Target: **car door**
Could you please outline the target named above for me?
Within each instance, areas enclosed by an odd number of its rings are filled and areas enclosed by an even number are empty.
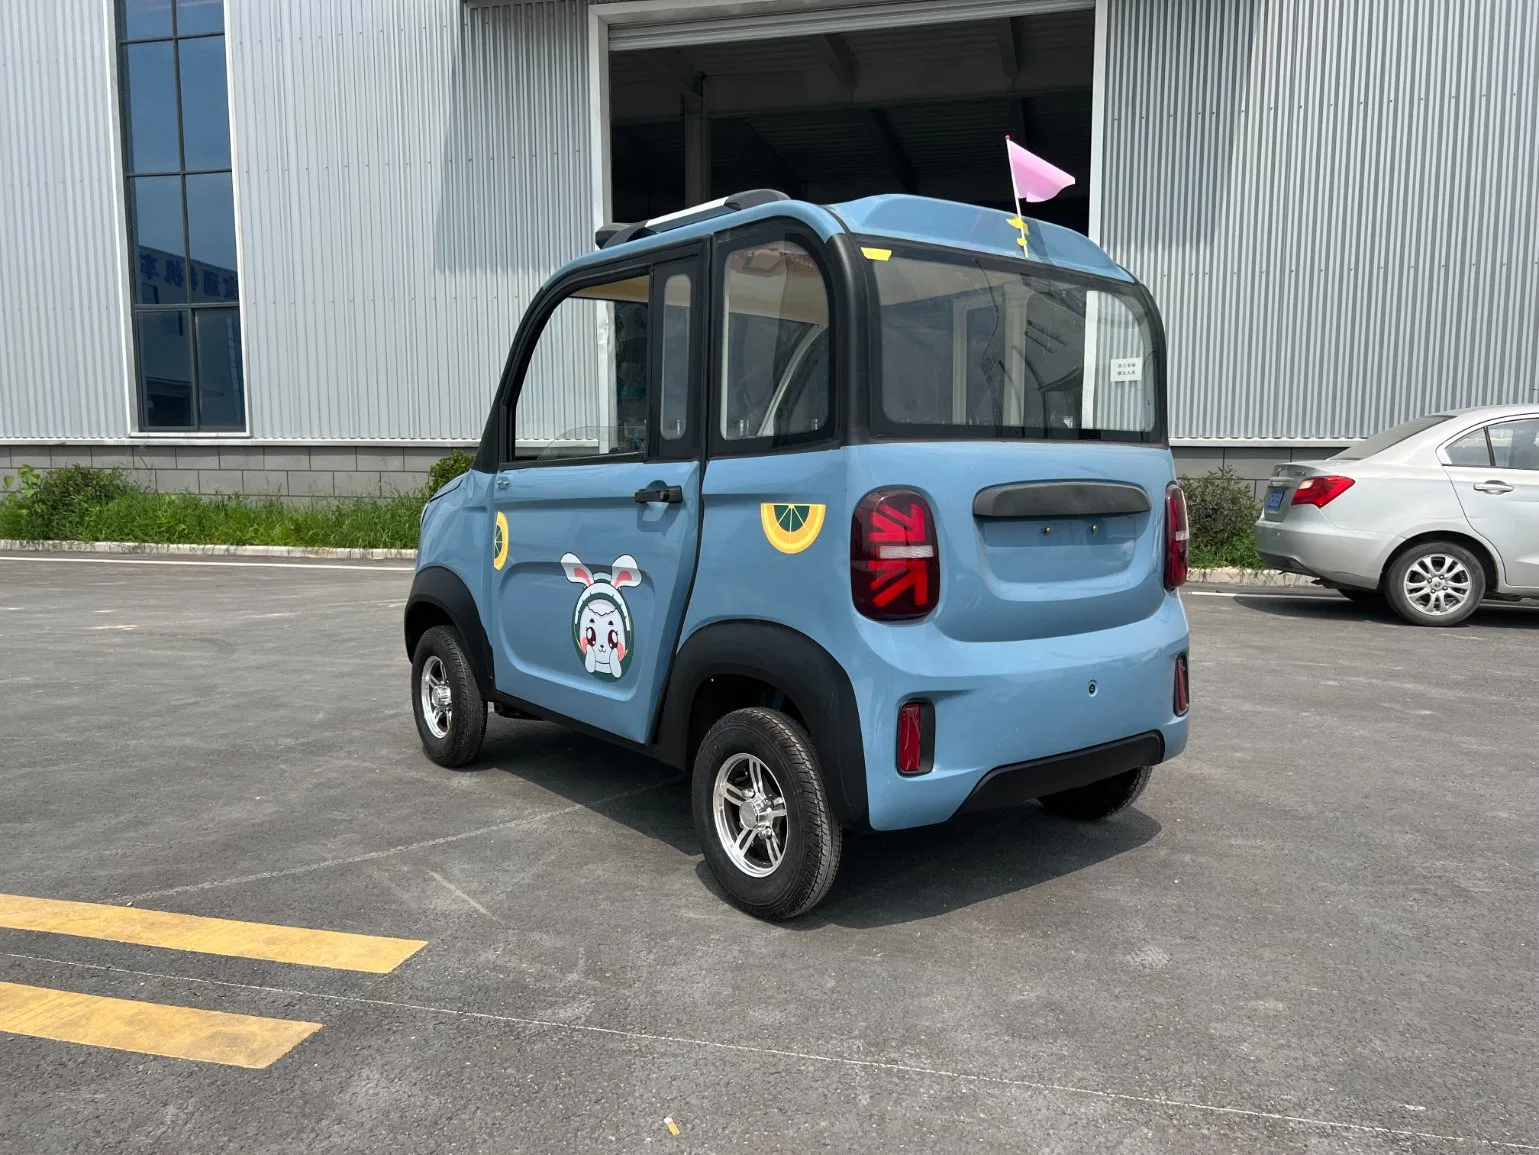
[[[700,255],[696,252],[666,262],[622,269],[579,284],[550,309],[516,390],[510,435],[514,455],[499,470],[492,488],[495,520],[489,585],[494,616],[492,644],[497,689],[508,696],[633,741],[646,742],[675,647],[698,549],[701,470],[695,400],[700,361]],[[588,421],[547,440],[552,410],[572,395],[589,399]]]
[[[1508,588],[1539,592],[1539,414],[1496,422],[1464,435],[1444,448],[1445,468],[1472,528],[1496,549]]]

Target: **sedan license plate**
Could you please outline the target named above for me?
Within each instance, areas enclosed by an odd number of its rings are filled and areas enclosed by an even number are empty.
[[[1280,509],[1285,495],[1285,490],[1280,488],[1271,488],[1268,492],[1265,509],[1269,512],[1274,512]]]

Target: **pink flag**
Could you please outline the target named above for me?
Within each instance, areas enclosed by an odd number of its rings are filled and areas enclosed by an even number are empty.
[[[1041,202],[1049,200],[1075,181],[1072,176],[1017,144],[1006,136],[1007,151],[1016,198],[1030,202]]]

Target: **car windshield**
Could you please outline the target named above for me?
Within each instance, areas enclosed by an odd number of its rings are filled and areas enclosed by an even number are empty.
[[[1051,438],[1162,441],[1164,434],[1163,366],[1142,297],[1115,284],[1060,274],[1042,266],[933,250],[910,250],[872,243],[863,247],[876,280],[882,367],[870,414],[874,425],[894,434],[946,438]]]
[[[1364,440],[1335,455],[1336,460],[1361,460],[1380,453],[1409,438],[1451,419],[1452,414],[1436,414],[1415,418]]]

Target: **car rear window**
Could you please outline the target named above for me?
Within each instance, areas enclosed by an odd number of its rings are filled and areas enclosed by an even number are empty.
[[[881,364],[871,412],[872,424],[892,434],[941,438],[1083,438],[1156,442],[1164,437],[1163,368],[1142,296],[1109,283],[1057,274],[1043,266],[934,250],[891,249],[874,245],[863,246],[876,282]]]
[[[1413,419],[1364,440],[1336,455],[1336,460],[1362,460],[1380,453],[1409,438],[1451,419],[1452,414],[1434,414]]]

